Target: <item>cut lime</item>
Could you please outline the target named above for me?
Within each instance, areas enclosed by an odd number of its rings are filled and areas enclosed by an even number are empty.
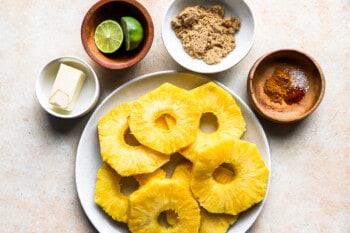
[[[125,49],[128,51],[136,49],[141,43],[143,39],[144,35],[143,28],[141,24],[138,20],[133,17],[127,16],[125,16],[121,18],[121,24],[123,29],[125,40]]]
[[[101,52],[106,53],[112,53],[118,50],[122,44],[124,36],[123,35],[123,31],[119,23],[113,20],[108,19],[100,23],[97,27],[95,31],[94,37],[95,43],[97,47]]]

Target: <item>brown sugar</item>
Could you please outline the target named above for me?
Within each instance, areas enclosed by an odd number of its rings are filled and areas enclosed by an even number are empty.
[[[236,47],[234,33],[240,29],[240,19],[231,16],[224,18],[224,8],[220,5],[216,5],[209,8],[198,6],[188,7],[183,10],[172,20],[171,25],[175,32],[178,38],[180,38],[183,46],[185,50],[191,57],[204,60],[208,64],[216,64],[220,62],[222,57],[224,57]]]

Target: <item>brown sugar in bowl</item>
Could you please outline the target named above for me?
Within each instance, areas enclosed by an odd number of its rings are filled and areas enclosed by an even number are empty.
[[[260,57],[253,65],[249,72],[247,86],[249,99],[250,103],[256,112],[264,118],[277,123],[290,123],[298,121],[310,115],[318,107],[322,100],[325,92],[325,78],[321,68],[317,61],[307,54],[297,50],[285,49],[267,53]],[[264,89],[267,80],[271,79],[277,69],[286,70],[294,70],[304,75],[301,77],[306,77],[307,81],[307,88],[302,98],[296,98],[296,101],[292,103],[287,103],[288,101],[283,100],[279,102],[269,96]]]
[[[154,27],[152,19],[146,8],[135,0],[100,0],[91,7],[86,14],[83,20],[81,28],[81,38],[83,46],[85,50],[91,59],[103,67],[116,70],[123,69],[133,66],[144,58],[150,49],[154,38]],[[96,27],[104,20],[111,19],[120,23],[120,19],[124,16],[130,16],[139,20],[142,25],[144,32],[144,37],[143,41],[137,49],[130,51],[126,51],[123,45],[119,50],[112,54],[105,54],[99,51],[94,42],[94,35]]]

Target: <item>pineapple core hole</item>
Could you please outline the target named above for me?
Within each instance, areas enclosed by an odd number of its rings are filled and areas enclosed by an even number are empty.
[[[215,180],[216,181],[223,184],[231,182],[234,179],[235,175],[234,169],[232,165],[233,164],[226,163],[224,163],[222,164],[214,170],[213,177]]]
[[[167,130],[171,130],[176,124],[176,119],[174,117],[167,113],[163,114],[161,114],[156,120],[155,122],[156,126],[162,129]]]
[[[200,120],[200,125],[199,127],[202,132],[205,133],[209,134],[214,132],[217,131],[218,127],[218,122],[217,118],[215,114],[211,112],[205,112],[207,113],[203,113]]]
[[[131,132],[129,128],[128,128],[124,134],[124,137],[125,143],[131,146],[137,146],[141,145]]]
[[[139,184],[135,178],[133,177],[122,177],[120,181],[120,192],[128,196],[139,188]]]
[[[159,225],[160,225],[167,228],[170,227],[171,227],[177,223],[178,221],[178,216],[177,212],[171,209],[169,209],[161,212],[158,217],[158,221]]]

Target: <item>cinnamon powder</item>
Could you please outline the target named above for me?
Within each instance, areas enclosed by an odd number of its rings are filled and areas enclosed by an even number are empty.
[[[277,68],[269,79],[266,80],[264,87],[264,91],[266,95],[268,95],[271,101],[281,104],[285,97],[287,93],[287,90],[291,83],[288,73],[287,74],[283,68]]]

